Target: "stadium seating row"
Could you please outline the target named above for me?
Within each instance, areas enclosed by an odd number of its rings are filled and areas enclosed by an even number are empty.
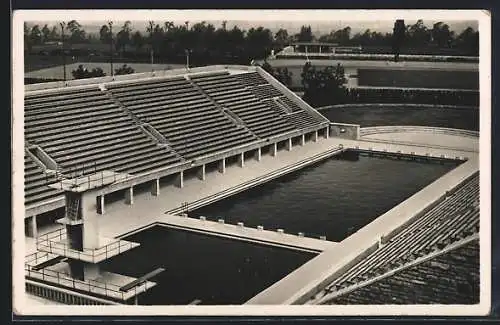
[[[26,96],[25,112],[25,138],[31,143],[39,145],[57,164],[60,172],[84,174],[107,169],[130,173],[140,173],[180,161],[176,155],[153,141],[138,127],[130,116],[125,112],[104,92],[96,87],[79,91],[74,99],[75,91],[62,91],[55,95],[50,94],[33,96]]]
[[[34,162],[30,155],[25,154],[24,158],[25,192],[24,196],[25,198],[25,205],[29,205],[35,202],[40,201],[52,199],[60,196],[62,192],[51,188],[45,185],[55,182],[55,175],[50,175],[44,172],[43,169]]]
[[[479,248],[478,239],[467,244],[423,263],[412,266],[383,279],[331,299],[327,304],[475,304],[479,303]]]

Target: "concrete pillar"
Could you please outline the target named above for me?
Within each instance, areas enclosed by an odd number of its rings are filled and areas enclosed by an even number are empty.
[[[103,195],[101,195],[96,197],[97,213],[102,215],[103,214],[105,213],[105,196]]]
[[[245,165],[244,156],[244,152],[243,152],[239,155],[238,160],[239,167],[244,167]]]
[[[177,176],[175,182],[175,186],[179,188],[183,188],[183,171],[180,171]]]
[[[151,192],[153,196],[159,196],[160,194],[160,179],[156,179],[154,180],[153,180]]]
[[[99,220],[95,205],[96,195],[94,192],[90,191],[88,192],[83,192],[81,198],[81,213],[83,224],[83,234],[82,238],[83,242],[83,248],[93,249],[99,247]]]
[[[318,141],[318,131],[316,131],[318,130],[314,131],[313,136],[313,141],[316,142]]]
[[[276,142],[271,145],[271,156],[276,157],[278,154],[278,144]]]
[[[131,187],[125,190],[125,203],[128,205],[133,205],[134,201],[134,198],[133,187]]]
[[[303,146],[305,145],[305,134],[302,134],[300,140],[300,145]]]
[[[261,161],[261,148],[258,148],[255,154],[255,158],[257,161]]]
[[[289,138],[286,143],[286,147],[287,151],[291,151],[292,149],[292,138]]]
[[[90,280],[97,279],[100,275],[99,264],[87,263],[85,263],[83,268],[84,276],[84,280]]]
[[[37,238],[37,216],[35,215],[32,216],[27,218],[28,225],[27,226],[27,236],[31,238]]]
[[[220,173],[224,174],[226,170],[225,162],[225,158],[223,158],[219,161],[218,168],[219,173]]]
[[[330,129],[328,126],[325,130],[325,135],[324,136],[327,140],[329,137],[329,133]]]
[[[204,181],[206,177],[205,168],[205,164],[204,164],[198,169],[197,174],[198,179],[202,180],[203,181]]]

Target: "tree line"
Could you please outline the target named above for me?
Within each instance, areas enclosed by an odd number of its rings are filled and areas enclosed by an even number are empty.
[[[226,20],[218,27],[203,21],[192,25],[187,21],[183,24],[176,25],[170,21],[162,22],[148,21],[145,32],[134,30],[130,21],[126,21],[120,26],[113,26],[112,21],[101,25],[99,35],[88,34],[77,21],[73,20],[59,26],[35,25],[29,28],[25,22],[24,29],[25,48],[30,51],[33,46],[64,40],[68,44],[68,48],[76,44],[97,44],[106,45],[102,51],[113,51],[123,57],[131,58],[136,57],[149,58],[151,56],[174,62],[185,59],[188,53],[193,63],[207,64],[212,62],[247,63],[253,59],[265,59],[273,50],[277,51],[295,42],[311,42],[315,41],[335,43],[341,46],[393,47],[394,33],[383,33],[368,29],[363,32],[353,34],[350,26],[317,37],[313,34],[311,26],[303,25],[298,33],[291,34],[283,28],[274,33],[268,28],[261,26],[244,30],[236,26],[228,29]],[[403,24],[402,28],[404,41],[400,46],[409,48],[430,47],[458,50],[467,55],[477,55],[478,51],[479,33],[470,26],[460,32],[452,31],[446,22],[437,22],[429,29],[422,20],[418,20],[415,24]]]

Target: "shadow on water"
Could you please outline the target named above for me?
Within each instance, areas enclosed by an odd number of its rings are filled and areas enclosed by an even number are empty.
[[[159,267],[165,268],[164,272],[151,280],[159,284],[139,297],[139,303],[147,305],[165,305],[174,304],[185,305],[199,299],[203,305],[226,304],[242,304],[316,255],[314,254],[249,243],[204,235],[186,231],[176,230],[161,226],[154,227],[130,236],[125,239],[141,243],[141,246],[109,260],[102,267],[107,270],[135,277],[141,276]]]

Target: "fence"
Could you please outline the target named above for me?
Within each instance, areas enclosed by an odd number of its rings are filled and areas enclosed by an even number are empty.
[[[118,303],[101,299],[94,297],[88,296],[67,290],[46,285],[41,283],[37,283],[32,281],[26,281],[25,284],[26,293],[36,296],[53,301],[56,301],[68,305],[121,305]]]
[[[94,263],[97,263],[110,257],[114,256],[137,246],[140,244],[121,240],[117,240],[104,246],[94,249],[84,249],[81,251],[71,248],[67,242],[65,242],[67,238],[66,228],[61,228],[38,237],[36,244],[37,249],[49,253]]]
[[[111,298],[124,301],[145,291],[149,288],[147,286],[148,282],[144,282],[144,286],[136,287],[126,292],[119,290],[123,286],[111,283],[92,280],[78,280],[63,272],[47,269],[35,270],[32,266],[25,264],[25,278],[32,280],[40,280],[63,287]]]

